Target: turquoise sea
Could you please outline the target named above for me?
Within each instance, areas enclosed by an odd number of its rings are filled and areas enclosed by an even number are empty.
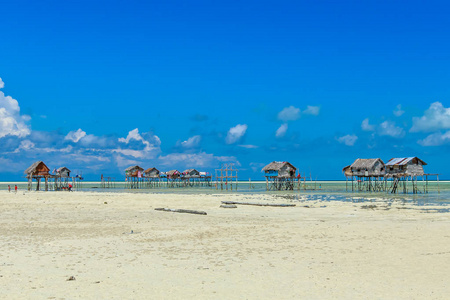
[[[268,194],[281,197],[287,201],[334,201],[357,202],[378,202],[383,201],[388,203],[393,201],[422,206],[442,206],[442,210],[447,212],[447,205],[450,209],[450,181],[432,181],[428,182],[428,193],[424,192],[423,187],[424,183],[420,182],[419,187],[420,192],[417,194],[412,194],[412,190],[409,186],[409,193],[405,194],[401,193],[395,194],[380,192],[376,193],[366,192],[351,192],[351,184],[348,184],[348,191],[346,191],[346,181],[328,181],[306,182],[306,188],[303,184],[291,191],[266,191],[266,186],[265,182],[259,181],[239,181],[237,187],[235,182],[233,183],[232,190],[230,184],[228,190],[220,190],[220,185],[217,190],[212,182],[212,187],[181,187],[169,188],[164,186],[148,188],[132,189],[126,188],[125,182],[116,182],[113,188],[101,188],[100,182],[82,182],[80,191],[100,192],[157,193],[201,194],[229,194],[233,193],[256,194]],[[19,192],[27,190],[27,182],[21,182],[13,183],[3,182],[0,185],[0,190],[7,190],[9,183],[13,191],[15,183],[17,184]],[[33,186],[35,189],[35,182]]]

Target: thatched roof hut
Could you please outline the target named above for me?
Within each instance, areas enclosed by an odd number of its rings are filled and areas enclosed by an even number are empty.
[[[66,167],[61,167],[56,170],[56,174],[54,174],[60,177],[67,178],[71,177],[70,176],[71,170],[70,170]]]
[[[150,168],[144,171],[144,175],[147,177],[155,178],[159,178],[160,176],[160,171],[154,167]]]
[[[50,175],[49,173],[50,169],[46,166],[44,162],[40,161],[38,161],[34,163],[29,167],[24,172],[25,175],[26,173],[27,177],[40,176],[45,177]]]
[[[183,171],[182,175],[187,178],[198,177],[200,177],[200,172],[195,169],[188,169],[184,171]]]
[[[144,169],[136,165],[137,166],[131,166],[126,169],[125,168],[125,173],[127,177],[138,177],[143,173]]]
[[[265,174],[266,177],[276,177],[280,178],[282,177],[284,178],[295,177],[296,169],[293,165],[288,162],[279,162],[275,161],[265,166],[262,170]]]
[[[391,158],[386,164],[386,173],[390,175],[406,175],[419,176],[424,175],[424,171],[423,166],[428,164],[422,160],[417,157],[403,157],[401,158]]]
[[[359,158],[355,160],[355,161],[350,167],[351,171],[354,176],[366,177],[373,176],[383,176],[385,173],[385,165],[383,161],[379,158],[369,159],[361,159]]]
[[[173,179],[178,178],[179,178],[181,173],[177,170],[171,170],[167,172],[166,171],[167,178]]]

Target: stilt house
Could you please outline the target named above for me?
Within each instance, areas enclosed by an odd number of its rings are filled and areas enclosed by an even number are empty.
[[[293,190],[294,186],[294,182],[296,179],[296,169],[293,165],[288,162],[280,162],[274,161],[263,168],[262,170],[265,174],[266,180],[266,190],[281,190],[283,189],[288,190]]]
[[[144,171],[144,173],[145,177],[150,178],[159,178],[160,176],[160,171],[154,167],[150,168]]]
[[[293,165],[288,162],[278,162],[274,161],[263,168],[262,171],[265,172],[265,177],[282,178],[290,178],[295,177],[296,169]]]
[[[181,173],[177,170],[173,170],[166,172],[166,175],[168,179],[178,179],[180,177]]]
[[[389,160],[386,164],[386,173],[390,175],[405,176],[424,176],[424,171],[423,166],[428,164],[423,161],[417,157],[404,157],[402,158],[393,158]]]
[[[137,166],[131,166],[126,169],[125,168],[125,173],[126,177],[141,177],[143,173],[144,169],[136,165]]]
[[[359,159],[359,158],[355,160],[355,161],[350,167],[351,174],[354,176],[361,177],[375,177],[384,176],[385,174],[385,165],[383,161],[379,158],[371,159]]]
[[[50,169],[46,166],[44,162],[40,161],[37,161],[24,171],[28,180],[28,190],[31,190],[32,186],[32,181],[34,178],[37,182],[37,186],[36,190],[40,190],[40,182],[43,177],[45,181],[45,189],[47,192],[48,188],[48,179],[53,177],[50,174]]]
[[[71,171],[66,167],[61,167],[56,170],[56,174],[55,175],[62,178],[69,178],[70,176]]]
[[[200,172],[195,169],[188,169],[186,170],[182,173],[183,177],[188,178],[199,178],[200,176]]]

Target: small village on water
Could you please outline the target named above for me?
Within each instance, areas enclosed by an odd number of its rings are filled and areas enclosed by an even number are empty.
[[[403,157],[401,158],[392,158],[385,164],[381,158],[369,159],[357,159],[350,165],[343,168],[346,184],[346,191],[358,192],[410,193],[428,193],[428,180],[435,178],[439,184],[439,174],[433,173],[425,173],[424,168],[427,164],[418,157]],[[154,167],[145,169],[137,165],[131,166],[125,169],[125,188],[132,189],[142,189],[158,187],[176,188],[201,187],[209,187],[222,190],[238,190],[238,170],[233,163],[222,165],[220,169],[215,169],[215,176],[208,172],[204,172],[193,168],[181,172],[175,169],[163,172]],[[37,181],[35,190],[40,191],[81,189],[83,180],[82,174],[73,175],[70,169],[63,167],[55,169],[51,173],[49,167],[42,161],[37,161],[24,171],[28,183],[27,190],[33,190],[33,181]],[[306,189],[306,176],[302,176],[294,165],[286,161],[273,161],[261,169],[264,174],[266,190],[278,191],[285,190]],[[101,188],[116,188],[116,178],[101,174]],[[308,189],[318,189],[316,184]]]

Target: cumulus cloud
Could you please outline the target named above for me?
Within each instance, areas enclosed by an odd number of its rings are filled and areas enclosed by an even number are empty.
[[[432,134],[428,136],[424,139],[423,140],[419,140],[418,143],[423,146],[440,146],[446,144],[450,144],[450,131],[446,131],[448,132],[442,133],[440,132]]]
[[[22,140],[18,148],[13,152],[17,153],[20,152],[22,150],[27,151],[33,149],[35,147],[35,143],[29,140]]]
[[[394,115],[398,117],[402,116],[405,112],[406,111],[402,110],[402,105],[400,104],[398,105],[397,105],[395,110],[393,112]]]
[[[396,126],[395,122],[389,121],[385,121],[379,125],[379,135],[382,136],[390,136],[396,138],[400,138],[404,136],[405,134],[405,132],[403,128]]]
[[[438,130],[446,129],[450,129],[450,108],[444,107],[442,103],[438,102],[433,102],[430,106],[424,113],[423,117],[413,117],[413,125],[409,132],[428,132]]]
[[[11,96],[7,96],[0,90],[0,138],[10,135],[13,136],[24,137],[30,134],[31,131],[26,122],[30,120],[29,116],[20,114],[20,108],[17,100],[13,99]],[[0,88],[4,88],[4,82],[0,79]]]
[[[276,137],[279,138],[284,137],[286,133],[288,128],[288,124],[286,123],[283,124],[277,129],[276,133]]]
[[[245,134],[248,127],[246,124],[239,124],[235,126],[231,128],[230,128],[228,132],[225,140],[227,144],[233,144],[240,140]]]
[[[153,158],[161,151],[160,148],[161,142],[158,136],[149,133],[141,135],[139,132],[138,128],[130,131],[126,138],[119,138],[118,141],[130,147],[124,149],[121,147],[113,150],[112,152],[118,153],[136,158]]]
[[[185,141],[181,142],[181,146],[186,149],[194,148],[199,146],[201,141],[201,137],[200,135],[196,135],[191,137]]]
[[[369,124],[369,119],[367,118],[362,121],[361,126],[362,130],[367,131],[374,131],[375,129],[375,127],[374,126]]]
[[[354,146],[358,138],[356,135],[346,135],[341,137],[340,137],[337,139],[339,143],[343,144],[347,146]]]
[[[64,140],[69,140],[75,142],[73,143],[77,143],[78,141],[86,136],[86,132],[79,128],[79,129],[75,131],[71,131],[65,136]]]
[[[294,121],[300,118],[300,109],[293,106],[290,106],[283,109],[283,110],[278,113],[278,119],[284,122],[293,121]]]
[[[318,106],[310,106],[308,105],[306,110],[303,111],[303,114],[311,115],[315,116],[319,115],[320,109],[320,107]]]

